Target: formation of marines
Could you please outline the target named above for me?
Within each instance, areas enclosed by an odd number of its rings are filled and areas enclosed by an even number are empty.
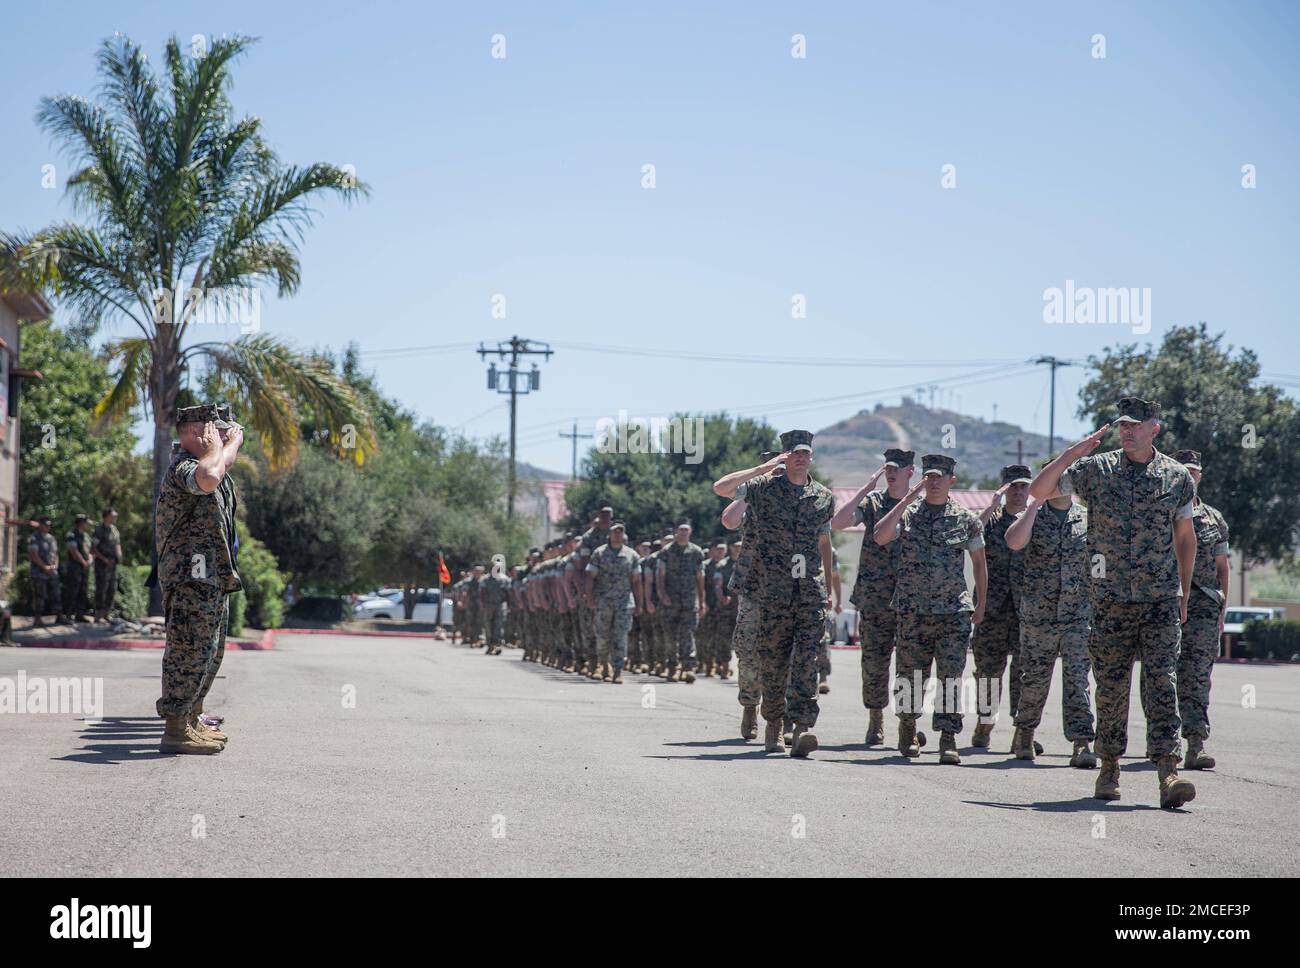
[[[122,557],[121,537],[116,525],[117,513],[113,508],[103,511],[101,523],[91,530],[88,515],[76,514],[73,526],[64,536],[63,549],[67,554],[66,562],[61,559],[59,542],[53,530],[53,519],[46,515],[35,520],[35,530],[28,541],[29,579],[33,628],[43,627],[45,614],[55,612],[57,625],[78,622],[96,623],[107,621],[112,612],[117,590],[117,567]],[[91,611],[90,578],[92,571],[94,576],[93,618],[86,614]]]
[[[1045,749],[1037,736],[1058,658],[1062,667],[1062,723],[1072,768],[1096,770],[1095,798],[1119,800],[1133,664],[1141,662],[1141,703],[1147,723],[1146,757],[1156,764],[1161,807],[1177,807],[1195,798],[1195,788],[1177,769],[1210,769],[1208,702],[1212,665],[1218,654],[1228,586],[1228,525],[1196,492],[1203,472],[1200,453],[1188,450],[1165,456],[1152,443],[1160,431],[1159,404],[1127,396],[1115,416],[1121,449],[1094,454],[1111,423],[1038,466],[1006,465],[992,504],[979,516],[952,498],[956,460],[945,454],[923,454],[916,483],[914,451],[886,449],[883,464],[843,507],[810,473],[813,434],[798,429],[781,435],[781,451],[715,482],[714,493],[729,500],[721,522],[738,537],[705,550],[692,542],[690,522],[632,546],[610,507],[602,508],[589,529],[532,549],[525,564],[492,572],[477,567],[454,586],[460,638],[499,654],[504,639],[523,647],[524,659],[617,685],[627,670],[693,683],[697,672],[728,678],[735,653],[742,738],[755,739],[761,714],[765,750],[804,758],[817,749],[818,698],[829,691],[829,651],[841,596],[832,532],[863,526],[864,538],[850,599],[859,616],[861,697],[867,713],[866,746],[884,745],[886,708],[897,718],[896,748],[907,761],[918,758],[928,739],[917,728],[928,700],[942,764],[960,765],[967,650],[973,654],[974,718],[970,747],[990,749],[1005,691],[1011,720],[1010,755],[1032,763]]]

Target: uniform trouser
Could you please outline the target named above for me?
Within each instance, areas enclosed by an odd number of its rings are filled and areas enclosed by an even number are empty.
[[[612,665],[616,672],[622,670],[627,660],[628,638],[633,616],[632,606],[624,603],[600,603],[595,606],[594,615],[594,622],[597,647],[597,663],[601,666],[607,663]]]
[[[636,667],[645,662],[643,646],[644,624],[644,613],[638,614],[634,612],[628,638],[629,648],[628,663],[629,667]]]
[[[1021,670],[1019,654],[1020,636],[1018,616],[1013,606],[1008,603],[1004,608],[986,614],[982,623],[975,627],[971,646],[975,662],[976,699],[979,723],[992,725],[997,722],[1001,699],[1002,681],[1009,656],[1011,660],[1009,689],[1010,697],[1010,715],[1014,718],[1019,707]]]
[[[668,640],[665,628],[665,614],[663,605],[658,605],[655,612],[650,617],[648,628],[651,638],[654,663],[666,667],[670,665],[669,658]]]
[[[32,610],[34,618],[40,619],[48,607],[57,614],[61,615],[64,611],[59,576],[42,573],[30,575],[30,581],[32,596]]]
[[[489,646],[498,646],[504,643],[504,634],[508,615],[507,606],[504,602],[497,606],[485,608],[485,616],[487,632],[487,642]]]
[[[82,615],[89,611],[88,590],[89,573],[88,569],[73,562],[69,564],[65,576],[65,586],[63,594],[63,599],[67,612],[75,616]]]
[[[889,669],[897,638],[898,626],[898,613],[891,609],[860,610],[861,663],[862,700],[865,708],[872,710],[882,710],[889,704]]]
[[[831,663],[830,650],[834,637],[834,613],[827,608],[823,633],[818,651],[818,673],[821,678],[829,677],[831,673]]]
[[[1141,695],[1147,726],[1147,756],[1154,759],[1167,755],[1181,756],[1179,737],[1180,722],[1177,704],[1176,672],[1181,636],[1178,598],[1158,602],[1094,604],[1089,646],[1097,688],[1097,754],[1106,759],[1117,759],[1126,752],[1129,704],[1134,660],[1142,661]]]
[[[971,625],[971,612],[964,611],[950,614],[899,613],[898,640],[894,699],[898,718],[916,720],[921,716],[925,692],[931,677],[932,661],[938,680],[931,727],[940,732],[960,733],[962,723],[960,695]]]
[[[1088,622],[1086,618],[1071,622],[1020,623],[1020,696],[1014,723],[1017,728],[1035,729],[1039,726],[1049,693],[1056,661],[1059,655],[1062,665],[1062,720],[1065,737],[1072,742],[1095,740],[1089,680],[1091,661],[1088,650]]]
[[[105,563],[96,558],[94,564],[95,586],[95,611],[105,616],[111,612],[114,604],[117,588],[116,572],[117,568],[117,563]]]
[[[732,642],[737,659],[738,699],[742,706],[758,706],[762,698],[761,672],[757,654],[760,614],[759,603],[751,596],[737,595],[737,613]]]
[[[818,697],[817,652],[824,628],[822,603],[818,600],[810,602],[789,601],[759,602],[757,650],[762,691],[762,716],[769,722],[781,722],[788,717],[795,724],[811,728],[816,723],[819,711]],[[791,697],[787,702],[787,686]]]
[[[596,630],[596,624],[594,608],[581,603],[578,609],[579,626],[583,644],[583,653],[588,663],[599,663]]]
[[[1182,735],[1187,738],[1196,737],[1207,740],[1210,735],[1208,709],[1212,667],[1220,652],[1219,618],[1221,613],[1220,605],[1198,589],[1193,588],[1188,610],[1188,621],[1182,628],[1176,683],[1179,716],[1182,722]]]
[[[186,716],[205,698],[215,678],[224,654],[227,620],[228,596],[216,586],[194,582],[187,582],[164,590],[164,609],[166,621],[166,646],[162,662],[162,694],[155,705],[158,715],[163,717]]]
[[[699,660],[699,664],[703,667],[714,661],[715,644],[714,639],[714,629],[716,622],[712,607],[708,607],[703,616],[697,619],[697,626],[695,633],[696,654]]]
[[[668,641],[668,663],[671,668],[679,668],[684,671],[693,671],[696,667],[695,633],[699,620],[694,604],[674,604],[663,607],[666,637]]]
[[[715,617],[714,638],[714,658],[717,666],[724,669],[729,668],[732,660],[732,641],[737,618],[737,606],[734,596],[731,605],[719,606]]]

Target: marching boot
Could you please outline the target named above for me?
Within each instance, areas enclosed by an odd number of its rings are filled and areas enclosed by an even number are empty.
[[[781,730],[782,724],[778,721],[768,721],[766,724],[765,739],[765,752],[772,753],[785,753],[786,747]]]
[[[608,663],[605,663],[601,669],[601,680],[604,682],[611,682],[613,678],[612,666]]]
[[[1164,755],[1157,760],[1160,791],[1160,806],[1171,810],[1195,799],[1195,787],[1191,782],[1180,778],[1177,772],[1177,757],[1173,755]]]
[[[869,723],[865,739],[865,745],[870,746],[883,744],[884,740],[883,717],[883,711],[879,709],[869,709]]]
[[[1013,752],[1016,759],[1032,761],[1035,759],[1035,745],[1033,739],[1034,729],[1017,727],[1013,742]]]
[[[1118,759],[1108,759],[1103,756],[1101,762],[1101,769],[1095,785],[1094,798],[1104,800],[1119,800],[1121,796],[1119,785],[1120,774]]]
[[[960,765],[961,761],[955,740],[955,734],[950,731],[942,731],[939,744],[940,758],[940,763],[946,765]]]
[[[990,738],[995,724],[978,723],[973,733],[971,743],[973,748],[987,749],[990,745]]]
[[[227,734],[215,727],[209,726],[202,722],[197,714],[191,714],[188,720],[189,728],[202,739],[218,742],[224,746],[227,742],[228,738]]]
[[[218,753],[224,748],[222,744],[214,740],[208,740],[198,735],[189,726],[185,716],[165,717],[164,733],[160,742],[159,751],[163,753],[194,754],[209,754]]]
[[[793,741],[790,748],[791,756],[797,758],[805,758],[819,747],[816,736],[809,731],[809,727],[802,725],[796,725],[793,734]]]
[[[826,676],[822,675],[820,678],[818,692],[823,695],[828,694],[830,690],[829,684]]]
[[[668,670],[665,676],[665,679],[670,682],[675,682],[678,678],[678,672],[676,668],[673,668]]]
[[[1194,736],[1187,739],[1187,753],[1184,760],[1184,764],[1187,769],[1201,770],[1214,768],[1216,763],[1215,759],[1204,752],[1204,741],[1202,737]]]
[[[741,725],[741,737],[746,740],[751,740],[756,738],[757,730],[756,726],[757,716],[757,711],[755,706],[743,706]]]
[[[624,682],[622,675],[622,667],[618,665],[613,665],[613,676],[611,680],[613,684],[623,684]]]
[[[917,758],[920,752],[916,737],[915,720],[900,718],[898,729],[898,750],[904,756],[910,758]]]
[[[786,746],[791,746],[793,743],[794,722],[787,716],[783,720],[782,731],[783,739]]]
[[[696,681],[696,677],[694,673],[688,670],[683,670],[680,675],[680,681],[687,684],[691,684]]]
[[[1073,746],[1073,754],[1070,760],[1070,766],[1082,769],[1091,769],[1097,767],[1096,755],[1091,751],[1088,740],[1075,740]]]

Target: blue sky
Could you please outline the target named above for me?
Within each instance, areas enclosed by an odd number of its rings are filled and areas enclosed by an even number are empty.
[[[726,408],[813,430],[916,386],[951,381],[945,403],[1047,432],[1047,369],[988,367],[1047,354],[1077,359],[1119,342],[1157,340],[1168,326],[1202,321],[1260,354],[1264,373],[1295,374],[1300,147],[1296,118],[1300,6],[1290,3],[607,4],[183,3],[16,5],[6,10],[7,55],[0,67],[0,225],[31,228],[71,215],[61,187],[68,166],[32,120],[40,95],[94,92],[94,54],[101,39],[121,30],[159,59],[166,37],[248,33],[262,40],[238,66],[232,98],[239,111],[257,115],[284,161],[353,164],[374,195],[351,209],[327,200],[302,247],[303,287],[293,299],[265,301],[261,329],[305,347],[358,343],[387,391],[428,419],[481,436],[506,431],[506,401],[487,392],[483,364],[471,350],[379,352],[526,336],[553,343],[539,394],[520,401],[520,459],[567,471],[571,418],[589,433],[599,416]],[[1139,338],[1126,325],[1047,325],[1042,293],[1069,280],[1081,287],[1151,289],[1151,333]],[[1083,370],[1063,369],[1058,376],[1058,434],[1084,431],[1073,415]],[[675,358],[677,353],[779,358],[782,364]],[[671,357],[590,352],[578,346],[657,348]],[[813,360],[908,361],[906,366],[811,366]],[[58,164],[58,190],[41,189],[41,168]],[[807,319],[790,318],[794,295],[807,298]],[[507,319],[491,318],[493,295],[505,295]],[[506,58],[491,57],[492,35],[506,36]],[[791,57],[792,35],[805,35],[807,57]],[[955,165],[956,188],[941,188],[942,166]],[[1244,164],[1255,165],[1257,188],[1241,187]],[[644,164],[655,165],[656,187],[642,188]],[[1105,59],[1094,58],[1093,34],[1105,35]]]

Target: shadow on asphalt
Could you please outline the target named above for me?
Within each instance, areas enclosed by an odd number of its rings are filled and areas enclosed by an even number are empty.
[[[971,805],[1014,810],[1030,810],[1055,813],[1068,812],[1084,812],[1095,813],[1103,809],[1108,813],[1160,810],[1160,807],[1149,804],[1118,804],[1113,801],[1101,801],[1089,796],[1073,800],[1061,801],[1045,801],[1030,803],[1013,803],[963,800],[962,802]]]
[[[113,764],[131,761],[152,760],[171,756],[157,751],[163,728],[162,720],[156,717],[111,717],[97,723],[83,723],[81,738],[84,744],[79,752],[51,759],[58,761],[95,764]]]
[[[642,758],[670,760],[694,760],[704,762],[719,762],[760,759],[768,756],[789,758],[789,754],[769,754],[765,752],[762,745],[750,747],[744,752],[730,753],[682,755],[662,754],[646,754]]]

